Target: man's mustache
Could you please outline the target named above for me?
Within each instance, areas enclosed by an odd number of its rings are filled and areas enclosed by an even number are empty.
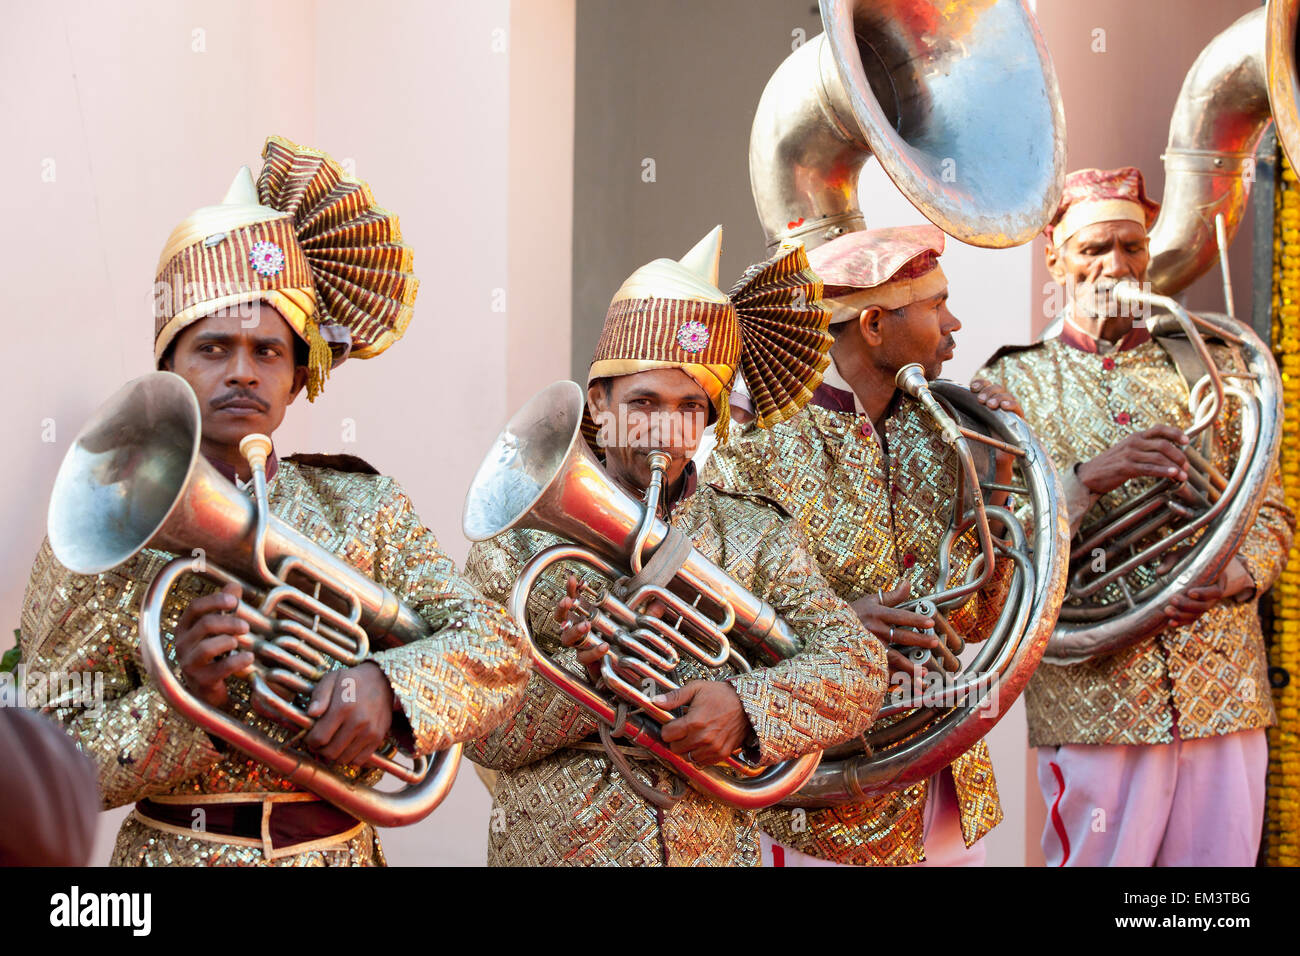
[[[210,406],[216,410],[238,402],[246,402],[254,405],[262,412],[269,410],[269,404],[252,392],[242,389],[234,389],[216,397],[210,401]]]
[[[1133,311],[1134,306],[1119,300],[1115,294],[1118,286],[1125,285],[1140,287],[1137,278],[1126,276],[1121,278],[1104,277],[1094,282],[1080,282],[1075,284],[1072,296],[1077,305],[1083,307],[1086,313],[1096,317],[1114,317],[1122,315],[1134,315]]]

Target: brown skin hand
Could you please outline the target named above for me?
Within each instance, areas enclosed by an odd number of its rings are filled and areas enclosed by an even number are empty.
[[[925,665],[914,663],[889,644],[920,647],[936,651],[940,643],[937,636],[919,633],[923,630],[933,628],[935,624],[933,618],[895,607],[910,598],[910,583],[905,581],[888,593],[867,595],[852,602],[851,606],[866,629],[879,638],[887,649],[886,657],[891,673],[903,672],[917,678],[924,678]]]
[[[242,480],[251,478],[251,471],[237,445],[248,433],[272,434],[307,381],[307,367],[294,364],[295,333],[277,310],[263,303],[255,303],[251,314],[215,314],[196,321],[178,335],[166,369],[181,375],[196,393],[202,417],[201,450],[205,456],[231,465]],[[383,743],[390,730],[394,705],[391,688],[377,663],[369,662],[327,675],[316,687],[307,713],[319,719],[305,742],[328,760],[344,763],[361,763]],[[206,703],[219,709],[229,703],[225,679],[250,673],[254,654],[238,650],[239,635],[248,634],[248,624],[235,615],[241,589],[229,584],[222,591],[194,600],[182,615],[176,635],[176,652],[186,684]]]
[[[1098,286],[1129,279],[1145,285],[1150,258],[1148,237],[1143,225],[1125,219],[1090,224],[1073,233],[1060,248],[1048,243],[1045,249],[1046,266],[1054,279],[1065,288],[1070,321],[1092,337],[1116,343],[1133,328],[1133,316],[1126,308],[1112,308],[1104,292],[1098,293]],[[1078,479],[1095,495],[1105,495],[1134,477],[1165,478],[1185,483],[1187,462],[1183,449],[1189,443],[1186,434],[1171,426],[1158,426],[1130,435],[1077,468]],[[1235,557],[1215,584],[1176,596],[1163,612],[1174,626],[1189,624],[1215,604],[1253,588],[1253,583],[1243,566]]]
[[[705,390],[681,369],[666,368],[643,371],[591,384],[588,393],[589,411],[599,425],[604,415],[614,416],[609,421],[626,421],[626,432],[605,448],[605,468],[611,479],[639,498],[643,497],[652,477],[647,455],[657,448],[670,456],[665,478],[667,497],[680,492],[685,467],[697,450],[708,420],[710,402]],[[687,714],[662,726],[662,738],[673,749],[702,767],[718,762],[741,747],[750,728],[741,700],[730,684],[720,681],[692,681],[656,703],[669,710],[688,705]],[[578,648],[578,658],[594,678],[599,672],[601,660],[609,651],[609,644],[590,635],[590,622],[579,608],[578,578],[571,574],[566,583],[567,596],[556,607],[555,620],[562,625],[561,641],[565,646]],[[662,619],[667,608],[655,601],[646,612]]]

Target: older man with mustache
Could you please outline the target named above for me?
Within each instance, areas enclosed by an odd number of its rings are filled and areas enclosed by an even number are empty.
[[[1049,812],[1042,840],[1048,865],[1254,865],[1261,832],[1267,752],[1265,728],[1275,721],[1257,602],[1284,566],[1294,525],[1274,467],[1267,496],[1242,546],[1215,583],[1177,595],[1165,609],[1166,629],[1120,650],[1067,666],[1042,665],[1026,687],[1030,745],[1038,748],[1038,777]],[[1045,230],[1047,270],[1066,292],[1061,334],[1032,346],[1002,348],[977,378],[1012,389],[1024,404],[1026,418],[1062,475],[1072,531],[1116,507],[1158,478],[1186,482],[1189,385],[1171,351],[1177,344],[1151,335],[1110,293],[1118,282],[1145,283],[1150,259],[1148,234],[1160,206],[1148,198],[1140,170],[1126,166],[1115,170],[1082,169],[1069,174],[1061,203]],[[1236,416],[1227,413],[1215,424],[1212,457],[1215,466],[1227,473],[1240,437]],[[1124,583],[1135,593],[1152,580],[1150,566],[1132,571]],[[1210,347],[1221,369],[1234,363],[1229,348],[1211,340]]]

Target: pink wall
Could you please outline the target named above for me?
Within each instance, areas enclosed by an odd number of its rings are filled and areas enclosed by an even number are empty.
[[[405,484],[425,520],[458,562],[468,547],[459,530],[461,503],[472,472],[508,413],[508,357],[548,381],[564,374],[568,362],[566,283],[546,289],[547,308],[523,312],[527,294],[514,295],[534,342],[561,341],[552,369],[539,346],[527,362],[508,344],[509,313],[493,309],[495,291],[531,275],[508,269],[507,205],[511,12],[505,0],[367,3],[364,7],[340,2],[138,2],[47,4],[10,9],[0,44],[7,80],[0,88],[6,147],[0,154],[6,238],[0,240],[0,271],[8,296],[11,369],[0,385],[11,482],[0,506],[9,545],[1,556],[0,620],[15,628],[30,564],[42,534],[49,487],[70,439],[99,403],[126,380],[151,369],[150,287],[159,249],[173,225],[193,208],[219,200],[241,162],[257,168],[264,136],[273,132],[329,151],[371,184],[380,203],[399,212],[422,284],[414,318],[406,337],[377,361],[347,363],[313,406],[301,399],[276,437],[279,450],[346,451],[364,457]],[[533,100],[530,122],[554,133],[555,153],[535,130],[527,135],[541,163],[568,165],[572,147],[572,0],[550,10],[529,4],[528,65],[562,101]],[[467,765],[449,801],[423,825],[385,835],[392,863],[482,863],[487,823],[487,795]],[[566,177],[515,189],[522,208],[547,217],[568,262]],[[121,811],[104,817],[98,859],[105,862]],[[548,60],[538,50],[566,48],[569,56]],[[54,441],[41,440],[52,419]]]
[[[574,164],[575,0],[534,0],[511,4],[510,126],[507,187],[509,212],[508,269],[509,288],[506,396],[510,414],[535,393],[557,379],[570,377]]]

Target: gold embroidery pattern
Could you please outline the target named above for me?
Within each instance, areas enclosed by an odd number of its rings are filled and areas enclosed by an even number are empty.
[[[958,464],[917,402],[903,396],[885,424],[888,458],[867,417],[809,405],[799,417],[766,430],[747,428],[711,455],[704,476],[729,488],[769,496],[783,505],[808,533],[816,561],[838,595],[849,602],[908,581],[915,596],[935,591],[940,543],[951,522]],[[779,808],[765,811],[759,819],[764,830],[781,843],[820,858],[858,865],[904,865],[923,860],[924,810],[928,780],[902,790],[880,795],[858,805],[810,811],[804,817]],[[987,747],[982,741],[951,765],[959,801],[963,833],[969,846],[1002,820],[1002,813]],[[1009,576],[1001,574],[949,617],[952,624],[969,642],[985,638],[1005,599]],[[952,578],[964,575],[977,550],[972,535],[959,539],[952,553]]]

